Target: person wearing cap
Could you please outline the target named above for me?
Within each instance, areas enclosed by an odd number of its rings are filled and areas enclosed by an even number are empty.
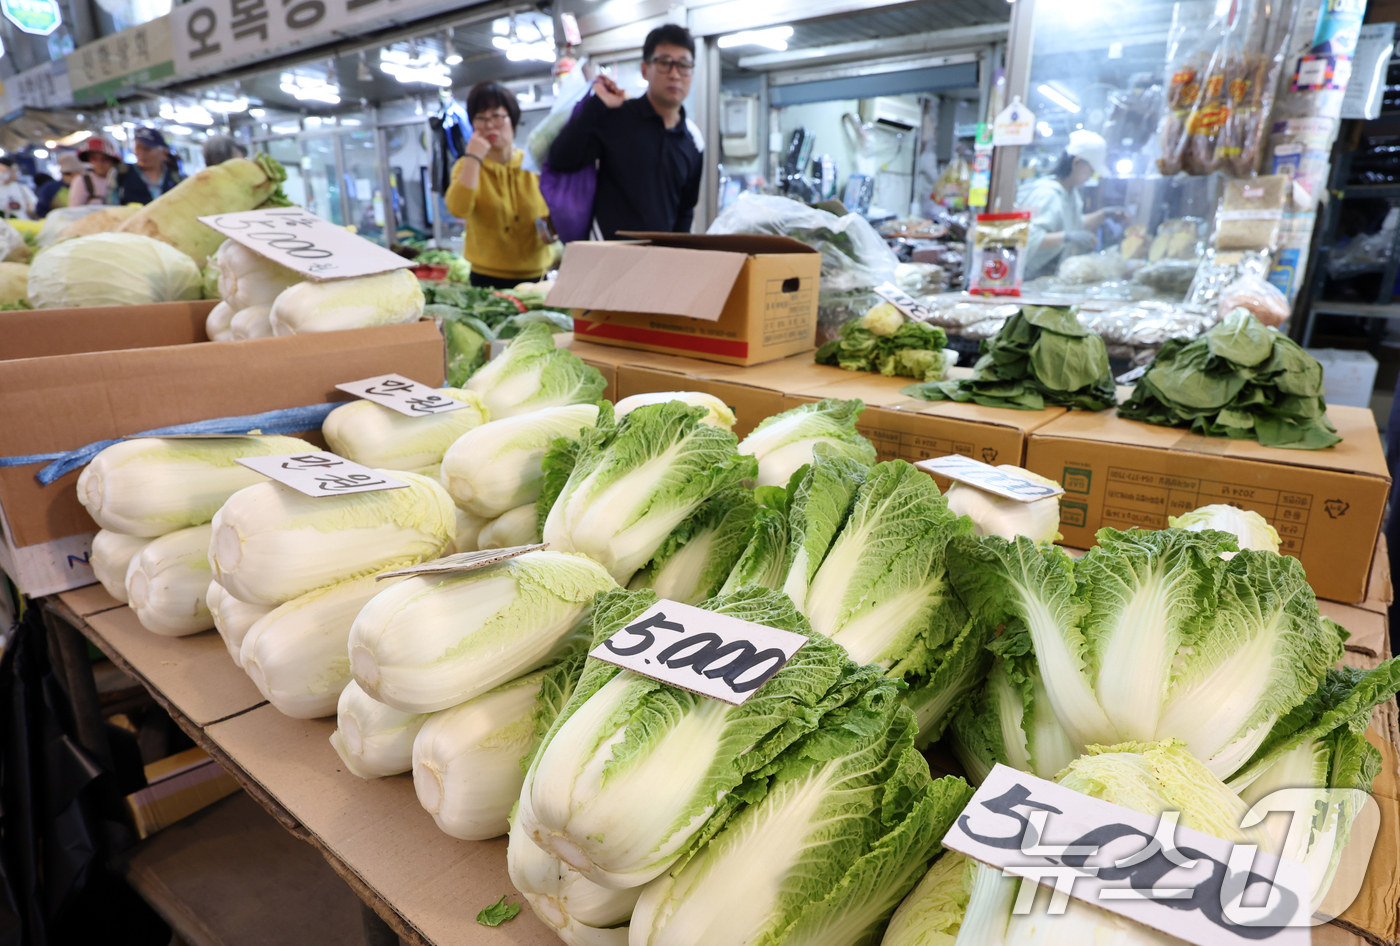
[[[1122,208],[1104,208],[1084,216],[1080,187],[1093,177],[1108,177],[1106,141],[1097,134],[1081,129],[1071,133],[1068,145],[1049,175],[1029,181],[1020,188],[1016,200],[1017,209],[1031,211],[1031,234],[1028,246],[1024,276],[1027,280],[1056,273],[1063,259],[1095,250],[1098,245],[1097,231],[1108,218],[1122,219]]]
[[[133,133],[133,148],[136,158],[135,165],[118,166],[114,192],[109,194],[109,203],[121,205],[132,204],[147,204],[173,188],[181,179],[171,158],[168,146],[161,132],[153,128],[139,127]]]
[[[19,179],[17,163],[12,156],[0,156],[0,217],[24,219],[33,219],[36,198],[33,190]]]
[[[72,183],[80,173],[86,169],[75,153],[70,151],[58,152],[56,160],[61,178],[44,183],[38,188],[35,211],[36,217],[44,219],[53,208],[68,207]]]
[[[69,186],[68,206],[75,207],[106,203],[111,187],[111,178],[114,170],[121,162],[120,150],[114,141],[104,135],[94,134],[84,141],[77,154],[78,159],[86,165]]]

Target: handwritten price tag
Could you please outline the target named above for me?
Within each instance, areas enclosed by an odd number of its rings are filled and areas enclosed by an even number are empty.
[[[997,764],[943,839],[944,846],[1023,879],[1012,914],[1040,913],[1033,900],[1037,884],[1053,888],[1046,916],[1038,916],[1037,923],[1054,924],[1072,897],[1199,946],[1266,944],[1273,946],[1305,946],[1310,943],[1309,872],[1305,865],[1256,850],[1253,844],[1238,844],[1178,825],[1179,812],[1164,812],[1160,817],[1146,815]],[[1310,809],[1301,812],[1304,832]]]
[[[927,472],[937,474],[984,490],[1003,497],[1026,503],[1061,495],[1065,492],[1062,487],[1045,483],[1022,476],[1016,470],[996,467],[961,455],[952,454],[945,456],[916,462],[915,466]]]
[[[664,599],[595,648],[589,656],[673,686],[739,706],[778,672],[809,639],[801,635],[765,626]]]
[[[205,216],[196,218],[221,234],[273,261],[315,280],[368,276],[411,267],[413,263],[384,248],[300,208],[288,207]]]
[[[303,454],[237,458],[236,462],[309,496],[322,496],[369,492],[392,489],[407,488],[408,484],[328,452],[316,452]]]
[[[336,388],[408,416],[418,417],[454,411],[469,406],[463,402],[455,400],[426,385],[415,382],[398,374],[390,374],[337,385]]]
[[[914,321],[925,322],[932,317],[933,313],[930,308],[898,288],[892,283],[888,281],[875,288],[874,292],[899,309],[908,318]]]

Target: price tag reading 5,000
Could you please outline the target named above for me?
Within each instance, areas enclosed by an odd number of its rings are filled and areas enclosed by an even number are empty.
[[[270,260],[316,280],[345,278],[378,274],[412,266],[413,262],[300,208],[284,207],[198,217],[199,221],[225,236]]]
[[[805,636],[663,599],[596,647],[589,656],[674,686],[735,705],[741,705],[783,667],[808,640]]]

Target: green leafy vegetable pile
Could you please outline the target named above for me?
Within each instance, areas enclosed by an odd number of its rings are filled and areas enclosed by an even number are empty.
[[[1115,388],[1103,339],[1080,324],[1072,307],[1024,305],[1019,313],[1008,319],[999,333],[981,343],[980,354],[971,379],[917,384],[902,389],[905,394],[927,400],[949,400],[978,403],[984,406],[1038,411],[1048,404],[1101,412],[1115,403]]]
[[[872,307],[862,318],[849,321],[841,327],[839,337],[828,342],[819,349],[815,357],[816,363],[835,366],[850,371],[877,372],[885,376],[907,376],[926,382],[937,382],[946,375],[947,368],[956,363],[956,352],[946,349],[947,339],[943,329],[923,323],[909,321],[892,305],[886,302]]]
[[[427,302],[424,314],[441,320],[447,345],[448,366],[447,383],[452,386],[460,386],[485,363],[491,340],[514,338],[525,326],[538,323],[546,325],[554,333],[571,332],[573,328],[571,316],[544,308],[544,294],[532,291],[498,290],[471,286],[453,281],[450,273],[448,282],[420,280]]]
[[[1266,446],[1300,449],[1322,449],[1341,442],[1326,415],[1322,367],[1311,355],[1286,336],[1263,325],[1246,309],[1234,309],[1221,323],[1192,341],[1167,340],[1128,401],[1118,409],[1122,417],[1162,426],[1188,426],[1195,432],[1208,436],[1256,440]]]

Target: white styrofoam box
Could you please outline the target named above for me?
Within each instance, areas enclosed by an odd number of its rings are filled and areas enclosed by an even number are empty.
[[[0,570],[6,573],[26,596],[38,597],[72,589],[95,583],[97,579],[90,566],[91,544],[95,533],[71,536],[35,545],[17,547],[7,521],[0,509],[0,525],[3,529],[0,539]]]
[[[1309,353],[1323,365],[1325,398],[1329,405],[1335,404],[1365,408],[1369,408],[1378,369],[1378,363],[1375,357],[1364,351],[1340,349],[1307,349]]]

